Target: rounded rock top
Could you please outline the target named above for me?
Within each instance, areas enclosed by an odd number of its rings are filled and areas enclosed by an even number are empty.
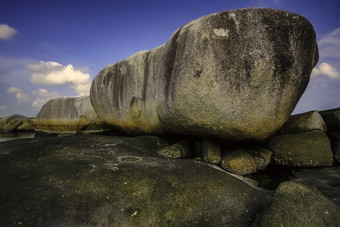
[[[309,81],[311,71],[318,61],[318,51],[315,32],[309,21],[298,14],[280,10],[259,8],[247,8],[221,12],[199,18],[178,29],[164,45],[149,51],[144,51],[106,67],[96,76],[91,86],[90,97],[94,109],[98,116],[108,124],[123,131],[130,133],[159,134],[167,132],[235,140],[264,140],[275,133],[286,121],[294,109]]]

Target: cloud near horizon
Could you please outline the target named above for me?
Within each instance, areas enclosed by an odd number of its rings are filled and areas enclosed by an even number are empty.
[[[11,87],[6,91],[8,93],[15,94],[16,100],[17,100],[19,104],[24,103],[30,102],[31,100],[31,98],[20,89],[19,88]]]
[[[332,79],[336,79],[340,77],[340,73],[338,72],[336,68],[335,68],[329,64],[325,62],[321,62],[318,67],[313,68],[311,75],[313,77],[320,75],[323,75]]]
[[[39,64],[30,64],[25,67],[32,72],[30,77],[30,81],[34,84],[47,85],[56,85],[61,86],[65,85],[71,87],[80,96],[88,95],[91,83],[91,78],[89,74],[84,72],[79,69],[74,68],[71,64],[64,66],[57,62],[48,62],[40,61]]]
[[[12,38],[18,33],[17,30],[11,27],[6,24],[0,24],[0,39],[3,40],[10,40]]]
[[[33,102],[32,101],[32,106],[36,108],[40,109],[42,105],[44,105],[47,101],[51,99],[60,98],[61,96],[59,92],[51,91],[53,92],[48,92],[48,90],[46,89],[41,88],[37,90],[32,92],[32,95],[36,97],[35,98]]]

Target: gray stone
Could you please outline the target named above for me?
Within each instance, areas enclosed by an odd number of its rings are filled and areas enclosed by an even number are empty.
[[[318,51],[313,27],[305,18],[297,14],[274,9],[248,8],[217,13],[197,19],[178,29],[165,44],[150,51],[141,51],[126,59],[106,67],[94,78],[90,93],[91,102],[99,117],[107,123],[128,133],[147,133],[151,134],[168,132],[236,140],[250,139],[255,140],[264,140],[275,132],[285,123],[308,84],[310,74],[318,59]]]
[[[265,227],[272,226],[286,226],[315,227],[330,227],[328,226],[336,227],[340,226],[340,208],[330,200],[324,196],[317,190],[303,185],[303,184],[292,182],[284,182],[277,188],[271,203],[265,212],[258,216],[257,225],[252,225],[255,226]]]
[[[285,123],[281,129],[280,128],[279,134],[294,133],[304,132],[309,131],[322,131],[326,132],[327,131],[327,127],[323,119],[319,113],[318,111],[309,111],[311,112],[303,113],[299,114],[290,116],[286,123]]]
[[[302,167],[315,166],[329,166],[333,164],[333,157],[330,142],[328,138],[324,132],[313,131],[315,132],[305,132],[292,134],[288,134],[280,135],[272,137],[268,140],[267,147],[273,152],[272,159],[275,163],[283,165]]]
[[[253,146],[250,148],[246,148],[246,152],[251,155],[254,159],[256,166],[256,168],[262,170],[266,168],[269,164],[271,160],[272,152],[272,151],[260,146]]]
[[[33,119],[31,119],[23,115],[17,114],[9,114],[0,119],[0,132],[4,132],[23,131],[33,131]]]
[[[243,149],[242,148],[238,148],[238,149],[231,150],[233,151],[224,152],[221,163],[221,168],[229,172],[234,173],[240,175],[245,175],[249,174],[254,173],[257,171],[257,167],[254,158],[250,155]]]
[[[163,148],[161,150],[157,151],[157,154],[168,158],[174,158],[172,159],[181,158],[186,158],[191,157],[193,156],[193,152],[190,151],[189,145],[187,141],[181,141],[179,142]]]
[[[93,132],[101,132],[107,129],[107,126],[100,120],[92,107],[89,96],[82,96],[84,97],[68,98],[61,98],[49,100],[46,104],[43,105],[39,112],[36,116],[34,123],[34,127],[36,132],[41,133],[48,133],[46,134],[55,133],[76,133],[80,131],[89,133]]]
[[[331,143],[333,153],[334,161],[339,162],[340,162],[340,134],[336,133],[331,133],[329,136]]]
[[[328,131],[336,133],[340,133],[340,108],[335,108],[337,109],[333,109],[322,111],[320,111],[320,113],[322,117],[328,128]]]
[[[219,164],[221,160],[221,151],[220,144],[217,142],[212,140],[206,139],[208,140],[203,140],[201,145],[202,155],[202,159],[206,162],[213,164]]]
[[[191,159],[166,159],[155,154],[154,149],[158,148],[157,144],[158,138],[138,138],[89,135],[80,135],[60,138],[56,137],[40,137],[28,140],[12,141],[0,143],[0,198],[1,202],[0,211],[0,222],[2,226],[14,226],[21,222],[23,226],[234,226],[238,227],[249,226],[255,218],[256,214],[269,204],[272,193],[258,189],[239,179],[225,172],[203,163],[198,163]],[[151,140],[151,144],[144,142]]]

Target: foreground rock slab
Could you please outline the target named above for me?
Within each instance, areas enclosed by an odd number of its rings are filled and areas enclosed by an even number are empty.
[[[157,155],[157,151],[168,144],[164,140],[158,137],[112,137],[95,135],[89,136],[82,135],[59,138],[43,137],[0,143],[0,223],[5,226],[13,226],[19,224],[26,226],[198,226],[249,226],[255,219],[256,214],[268,204],[272,193],[261,191],[226,173],[210,166],[187,159],[175,160],[164,158]]]
[[[290,115],[309,82],[309,76],[318,59],[318,51],[313,27],[305,18],[297,14],[273,9],[249,8],[216,13],[197,19],[178,29],[165,44],[150,51],[141,51],[126,59],[106,67],[96,76],[92,84],[90,94],[91,102],[98,116],[107,123],[128,133],[157,133],[170,132],[208,137],[236,140],[265,140],[282,126]]]
[[[270,206],[263,214],[258,217],[258,222],[256,226],[264,227],[271,226],[297,226],[320,227],[327,227],[332,226],[336,227],[340,226],[340,208],[318,191],[312,188],[307,187],[299,183],[293,182],[285,182],[280,184],[274,195]]]

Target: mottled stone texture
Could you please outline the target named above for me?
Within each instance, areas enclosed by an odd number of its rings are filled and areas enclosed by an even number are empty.
[[[32,131],[33,129],[33,119],[31,119],[23,115],[17,114],[9,114],[0,119],[0,132],[5,132],[24,131]]]
[[[70,98],[61,98],[49,100],[46,104],[43,105],[40,111],[36,116],[34,123],[35,131],[42,133],[74,133],[80,131],[91,131],[93,132],[105,130],[105,126],[94,111],[90,101],[89,96],[82,96],[84,97]]]
[[[91,103],[98,116],[108,123],[126,132],[158,133],[169,132],[237,140],[251,139],[256,140],[266,139],[281,127],[290,115],[308,83],[310,74],[318,59],[318,51],[313,26],[303,17],[293,13],[272,9],[250,8],[222,12],[206,16],[193,21],[177,30],[165,44],[150,51],[142,51],[126,59],[106,67],[96,76],[92,84],[90,93]]]

